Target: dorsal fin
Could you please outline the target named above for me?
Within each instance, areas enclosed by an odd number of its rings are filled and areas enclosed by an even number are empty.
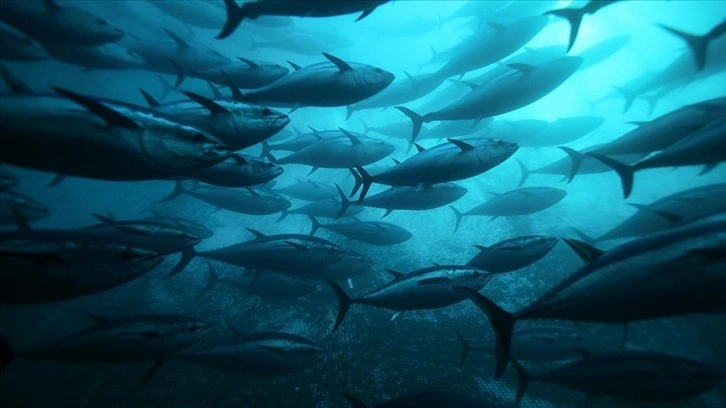
[[[405,71],[404,72],[404,73],[412,84],[412,85],[414,88],[419,86],[419,84],[417,80],[409,73]]]
[[[97,324],[100,325],[104,324],[110,321],[111,319],[107,317],[97,314],[89,313],[88,316],[91,319]]]
[[[346,392],[341,393],[343,396],[350,405],[350,408],[369,408],[362,401],[357,398]]]
[[[231,79],[227,74],[227,73],[220,69],[220,71],[225,78],[232,93],[232,99],[238,101],[242,101],[244,97],[241,91],[236,87]]]
[[[245,334],[241,331],[232,326],[228,321],[226,324],[228,329],[232,332],[236,339],[237,338],[245,336],[243,335]]]
[[[605,252],[593,246],[577,240],[566,238],[562,238],[585,263],[588,263],[593,261],[599,257]]]
[[[230,113],[230,111],[212,100],[201,95],[192,92],[186,91],[181,92],[195,102],[199,104],[208,110],[209,110],[211,114],[223,114]]]
[[[0,72],[7,86],[12,93],[27,94],[32,94],[33,92],[31,88],[26,84],[18,78],[11,74],[5,67],[0,65]]]
[[[288,64],[296,71],[301,69],[303,68],[299,65],[295,63],[288,60]]]
[[[683,221],[686,217],[680,214],[678,214],[666,211],[656,210],[652,210],[652,212],[662,217],[672,224],[677,224]]]
[[[257,230],[247,227],[244,228],[249,231],[251,233],[257,238],[265,238],[266,236],[266,235]]]
[[[337,57],[327,53],[323,53],[324,56],[338,68],[341,72],[352,71],[353,71],[352,67],[347,63],[341,59]]]
[[[460,140],[450,138],[446,140],[458,147],[462,152],[466,152],[475,149],[475,146]]]
[[[500,23],[495,22],[491,21],[487,21],[486,24],[490,27],[498,31],[502,31],[502,30],[506,29],[506,26]]]
[[[158,100],[157,100],[142,88],[138,88],[139,91],[142,95],[146,101],[149,106],[149,107],[154,108],[160,106],[160,104]]]
[[[31,229],[30,225],[28,220],[18,208],[13,207],[12,209],[13,221],[15,222],[18,231],[30,231]]]
[[[515,69],[521,72],[526,75],[534,71],[537,68],[534,66],[529,64],[517,63],[511,63],[506,65],[509,67]]]
[[[391,269],[386,268],[385,271],[392,275],[394,278],[398,278],[405,275],[404,274],[404,273]]]
[[[232,157],[238,165],[246,165],[250,164],[249,161],[242,156],[238,154],[234,154],[230,157]]]
[[[165,28],[164,30],[169,36],[177,45],[180,50],[182,49],[186,49],[191,48],[189,44],[186,41],[176,34]]]
[[[102,223],[105,224],[112,224],[116,222],[116,220],[111,217],[95,213],[90,214]]]
[[[105,120],[109,125],[122,127],[130,129],[141,129],[140,125],[126,116],[89,97],[61,88],[53,86],[51,87],[54,91],[75,102],[87,109],[91,112]]]
[[[357,145],[362,144],[362,143],[359,138],[354,135],[350,132],[342,128],[339,128],[340,131],[346,136],[350,139],[353,145]]]
[[[631,121],[626,123],[631,124],[635,126],[643,126],[645,124],[650,123],[646,121]]]
[[[467,86],[471,89],[473,90],[477,89],[479,85],[476,84],[471,82],[466,81],[462,81],[460,80],[456,82],[463,84]]]
[[[256,197],[258,198],[262,196],[256,191],[248,187],[248,188],[245,189],[254,197]]]
[[[245,63],[251,68],[259,68],[259,64],[258,64],[253,61],[242,57],[238,57],[239,60]]]
[[[473,246],[481,251],[483,251],[487,249],[487,247],[483,245],[475,245]]]
[[[402,164],[401,163],[401,161],[397,160],[399,159],[393,158],[392,159],[396,165]]]
[[[311,126],[307,126],[310,131],[314,134],[318,134],[319,132],[319,131]]]
[[[414,147],[415,146],[419,153],[421,153],[425,151],[425,148],[424,148],[420,145],[417,143],[413,143]]]
[[[212,82],[208,81],[206,81],[213,95],[214,99],[223,99],[223,96],[218,89]]]

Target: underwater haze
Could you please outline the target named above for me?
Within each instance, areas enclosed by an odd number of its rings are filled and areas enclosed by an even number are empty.
[[[726,1],[397,0],[331,1],[314,0],[200,1],[2,0],[0,9],[0,400],[3,407],[231,407],[726,407],[726,112]]]

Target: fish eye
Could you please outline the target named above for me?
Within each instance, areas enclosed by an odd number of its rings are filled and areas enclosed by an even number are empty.
[[[262,111],[262,113],[264,116],[268,116],[272,115],[272,111],[268,108],[264,108]]]

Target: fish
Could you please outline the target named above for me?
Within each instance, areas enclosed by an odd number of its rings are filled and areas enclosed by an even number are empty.
[[[7,1],[3,3],[3,21],[29,36],[44,46],[51,44],[74,45],[82,45],[91,46],[114,42],[124,37],[124,32],[118,28],[110,25],[104,20],[80,8],[59,4],[54,0],[44,0],[42,1]]]
[[[404,311],[441,308],[464,301],[467,298],[453,287],[466,287],[478,293],[490,280],[491,274],[477,268],[455,265],[436,265],[404,274],[394,271],[388,271],[394,275],[394,279],[361,297],[353,298],[348,295],[332,280],[327,281],[338,298],[339,309],[333,331],[339,328],[349,309],[355,303],[397,311],[397,315]]]
[[[516,399],[517,403],[522,399],[531,381],[545,382],[562,386],[593,396],[601,396],[641,402],[668,402],[684,400],[705,392],[718,386],[726,377],[724,372],[701,362],[680,356],[648,351],[628,351],[624,352],[593,355],[548,372],[532,376],[517,362],[513,362],[520,383],[517,392]]]
[[[303,370],[319,362],[325,350],[309,339],[299,336],[282,332],[260,332],[248,334],[236,332],[233,339],[220,342],[195,351],[184,351],[174,354],[174,358],[206,366],[227,373],[241,373],[264,376],[270,376],[281,375]]]
[[[340,128],[338,136],[329,136],[308,145],[287,156],[273,161],[279,164],[300,164],[312,166],[311,174],[319,168],[342,168],[347,169],[357,166],[372,164],[390,155],[396,149],[393,145],[378,139],[359,134]]]
[[[169,177],[208,167],[221,161],[230,156],[232,152],[209,134],[193,127],[182,125],[140,107],[111,100],[99,100],[61,88],[54,88],[55,94],[18,93],[4,94],[0,101],[0,130],[3,135],[0,162],[65,175],[115,181],[149,180]]]
[[[657,168],[696,165],[705,165],[707,172],[726,160],[726,150],[722,148],[726,143],[726,119],[722,118],[713,122],[654,155],[631,165],[626,164],[596,153],[587,153],[614,169],[621,179],[625,199],[629,196],[633,189],[634,173],[640,170]]]
[[[422,188],[411,186],[393,187],[380,193],[365,198],[362,202],[358,203],[347,200],[340,201],[343,203],[339,215],[355,215],[349,210],[355,210],[361,206],[385,209],[386,211],[382,218],[384,218],[389,215],[395,210],[415,210],[419,211],[428,210],[445,206],[456,201],[465,195],[468,190],[454,183],[425,184]]]
[[[0,60],[21,61],[38,61],[45,60],[50,58],[48,51],[41,45],[37,42],[23,33],[0,21]]]
[[[616,3],[623,0],[590,0],[582,8],[567,8],[551,10],[544,13],[545,14],[553,15],[564,18],[567,20],[570,25],[570,34],[568,46],[568,52],[573,46],[577,38],[582,20],[585,15],[592,15],[604,8],[614,3]]]
[[[211,99],[192,92],[182,92],[190,99],[162,104],[145,91],[140,90],[151,110],[167,116],[180,123],[206,130],[212,134],[234,151],[252,146],[265,140],[279,132],[290,122],[290,118],[283,113],[266,107],[255,107],[232,100],[219,98]]]
[[[356,178],[357,184],[362,184],[361,193],[357,203],[362,203],[370,186],[374,183],[396,186],[415,186],[455,181],[472,177],[490,170],[505,161],[516,152],[518,148],[517,144],[496,140],[481,138],[476,140],[464,141],[449,138],[446,142],[420,152],[388,170],[375,175],[370,174],[360,166],[355,166],[360,176]]]
[[[173,276],[181,272],[192,259],[198,256],[232,265],[254,270],[272,270],[282,273],[293,274],[297,273],[306,274],[313,273],[317,270],[339,262],[345,258],[349,253],[330,241],[324,239],[303,234],[286,234],[266,235],[256,230],[249,228],[244,228],[254,235],[254,239],[208,251],[200,252],[194,251],[182,254],[182,258],[175,268],[171,271],[169,276]]]
[[[224,0],[227,13],[227,20],[216,38],[221,39],[226,38],[233,33],[244,19],[249,19],[253,20],[265,16],[287,16],[310,17],[328,17],[361,12],[356,21],[363,19],[371,13],[379,6],[389,1],[387,0],[365,0],[349,1],[342,3],[319,0],[306,0],[287,3],[283,5],[271,0],[266,0],[254,2],[244,2],[240,7],[235,0]]]
[[[281,50],[300,55],[309,56],[318,56],[321,52],[333,49],[332,45],[316,35],[305,33],[296,30],[286,35],[272,39],[266,39],[266,41],[259,41],[250,35],[251,46],[249,49],[250,52],[261,50]]]
[[[268,85],[283,77],[289,73],[289,69],[277,64],[253,61],[246,58],[238,57],[240,61],[217,67],[204,70],[196,71],[190,75],[213,83],[222,86],[226,86],[230,85],[239,89],[251,89],[260,88]]]
[[[362,101],[352,105],[347,106],[347,110],[346,121],[350,118],[355,111],[370,109],[381,108],[385,109],[391,106],[403,104],[420,98],[428,94],[440,86],[446,78],[432,73],[424,74],[413,76],[405,72],[407,78],[393,83],[380,92]]]
[[[517,321],[536,319],[550,319],[586,322],[619,323],[697,313],[721,313],[726,306],[725,299],[721,294],[726,273],[726,213],[716,213],[696,219],[658,233],[639,238],[605,252],[579,241],[563,239],[584,260],[590,260],[583,267],[525,307],[514,313],[508,312],[481,294],[466,287],[455,289],[468,297],[487,315],[496,335],[496,376],[500,377],[504,372],[510,357],[512,330]],[[658,290],[652,289],[657,284]]]
[[[310,235],[314,235],[317,230],[321,228],[331,231],[344,236],[352,240],[368,243],[373,245],[386,246],[395,245],[406,241],[414,236],[411,232],[394,224],[374,221],[361,221],[357,220],[350,223],[326,224],[320,224],[314,216],[310,216],[310,220],[312,224]]]
[[[320,140],[327,138],[339,136],[342,133],[338,130],[321,131],[310,127],[311,132],[305,133],[299,132],[293,137],[287,140],[274,144],[269,144],[265,142],[262,143],[263,151],[263,156],[267,156],[268,151],[276,150],[291,151],[297,151]]]
[[[499,194],[495,192],[493,198],[463,213],[454,207],[450,206],[456,217],[456,223],[454,231],[458,230],[462,219],[466,216],[482,215],[491,216],[490,222],[499,217],[523,215],[535,213],[551,207],[566,197],[567,192],[563,190],[551,187],[524,187]]]
[[[503,67],[500,75],[495,79],[475,88],[471,92],[460,99],[437,111],[428,113],[423,116],[403,106],[395,107],[409,118],[413,124],[412,141],[416,138],[423,123],[428,123],[434,121],[465,120],[470,119],[475,121],[495,116],[515,110],[534,103],[560,86],[578,70],[583,61],[582,57],[561,57],[535,65],[521,64],[511,64]]]
[[[154,210],[151,210],[153,216],[144,218],[147,220],[167,223],[180,229],[187,233],[198,237],[202,239],[206,239],[212,237],[214,233],[211,229],[200,223],[186,218],[172,215],[165,215]]]
[[[208,168],[191,172],[177,178],[187,178],[222,187],[230,187],[235,188],[256,186],[267,183],[283,174],[284,169],[277,164],[248,155],[236,153],[225,160]]]
[[[726,184],[720,183],[688,189],[671,194],[646,205],[634,203],[628,203],[637,209],[636,213],[610,230],[596,238],[592,241],[603,241],[612,239],[629,238],[655,233],[673,226],[673,217],[684,219],[698,217],[715,212],[726,211]]]
[[[257,215],[268,215],[287,210],[291,205],[290,201],[279,195],[270,193],[263,190],[256,190],[248,187],[241,189],[222,188],[214,186],[197,186],[191,189],[185,189],[183,181],[176,181],[175,188],[173,192],[160,201],[163,202],[168,202],[182,195],[188,195],[212,205],[219,209],[224,209],[242,214]]]
[[[601,117],[589,116],[574,116],[576,117],[561,118],[551,122],[547,122],[540,132],[517,132],[514,136],[508,135],[488,135],[486,136],[514,142],[523,147],[536,147],[559,146],[567,144],[578,140],[588,135],[600,127],[605,123],[605,119]]]
[[[518,270],[528,266],[538,261],[548,254],[558,242],[558,238],[550,236],[536,235],[529,236],[520,236],[501,241],[490,246],[475,245],[480,250],[479,254],[472,258],[466,265],[479,268],[493,274],[510,272]]]
[[[590,356],[583,334],[580,331],[559,326],[533,326],[516,330],[513,334],[512,341],[512,358],[516,361],[556,361]],[[486,354],[494,354],[495,347],[494,343],[482,345],[470,345],[457,329],[456,334],[462,348],[462,352],[460,360],[460,366],[464,363],[472,351],[480,351]]]
[[[443,407],[456,408],[482,408],[489,407],[489,401],[483,398],[478,398],[459,393],[438,391],[422,391],[395,397],[375,406],[377,408],[439,408]],[[368,408],[365,404],[348,393],[343,393],[343,395],[352,408]]]
[[[309,106],[330,107],[351,105],[374,95],[386,88],[394,80],[394,75],[380,68],[364,64],[346,61],[327,53],[322,54],[329,62],[322,62],[305,67],[295,71],[262,88],[239,95],[236,99],[241,102],[295,108]]]
[[[503,59],[520,49],[537,35],[547,24],[550,18],[542,16],[529,16],[518,20],[506,25],[494,22],[494,20],[489,21],[457,47],[457,53],[441,68],[436,73],[437,77],[446,78],[486,67]]]
[[[318,182],[309,179],[303,180],[298,178],[296,183],[273,190],[277,193],[301,200],[310,201],[322,201],[328,199],[337,197],[337,192],[335,188],[326,183]]]
[[[50,209],[46,206],[30,197],[14,191],[9,188],[2,188],[0,191],[0,225],[5,225],[16,224],[19,222],[24,223],[44,219],[50,215]]]
[[[130,245],[128,239],[105,236],[92,232],[57,230],[21,230],[0,233],[0,262],[2,273],[0,273],[0,304],[30,304],[47,303],[76,298],[109,290],[142,276],[161,263],[163,256],[142,247]]]
[[[291,300],[301,298],[311,294],[317,290],[317,286],[310,283],[306,280],[292,277],[288,275],[265,270],[257,273],[250,271],[246,271],[233,277],[219,277],[213,265],[209,262],[208,266],[209,278],[208,283],[200,295],[200,297],[204,295],[214,288],[221,284],[240,291],[267,299],[276,300]]]
[[[210,331],[210,325],[192,318],[173,314],[145,314],[112,319],[95,313],[88,316],[95,322],[94,326],[55,341],[21,350],[12,350],[6,340],[0,339],[0,368],[4,368],[16,358],[86,364],[138,362],[151,361],[155,362],[138,385],[145,383],[171,356],[196,343]]]
[[[361,120],[364,127],[364,135],[368,135],[369,132],[373,132],[392,138],[398,138],[408,140],[410,139],[411,125],[409,121],[401,121],[379,126],[368,126]],[[422,134],[419,138],[423,139],[428,133],[428,128],[422,128]],[[468,123],[467,128],[471,127]]]
[[[59,61],[82,67],[87,71],[96,70],[117,70],[137,68],[144,66],[146,62],[141,56],[130,50],[122,46],[115,43],[110,43],[97,46],[46,46],[51,57]]]
[[[579,71],[583,71],[597,65],[613,56],[627,45],[631,41],[632,37],[629,35],[619,35],[599,42],[591,46],[578,55],[584,59],[583,63],[580,67]]]
[[[711,41],[722,36],[726,33],[726,19],[712,28],[706,34],[700,35],[695,35],[661,24],[658,25],[666,31],[682,39],[688,46],[690,48],[697,71],[702,71],[706,65],[708,49]]]
[[[364,208],[360,207],[351,208],[348,212],[347,204],[348,200],[343,201],[343,205],[339,200],[329,198],[324,200],[316,201],[295,209],[283,211],[277,222],[279,222],[289,215],[294,214],[303,215],[326,218],[339,218],[344,215],[355,216],[363,212]],[[345,210],[341,209],[345,206]]]

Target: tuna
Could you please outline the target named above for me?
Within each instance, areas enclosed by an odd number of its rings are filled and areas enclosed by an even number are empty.
[[[251,188],[239,189],[224,188],[209,186],[198,186],[190,190],[186,189],[181,181],[177,181],[174,191],[160,202],[167,202],[185,194],[215,206],[217,210],[222,209],[239,213],[253,215],[268,215],[283,211],[290,207],[291,203],[286,199],[279,195],[266,192],[263,190],[256,190]]]
[[[327,199],[310,203],[302,207],[287,211],[283,211],[280,217],[277,221],[277,223],[291,214],[305,215],[309,216],[327,218],[341,218],[343,215],[354,216],[362,212],[365,209],[361,207],[356,207],[352,208],[348,212],[349,201],[343,196],[344,200],[341,205],[341,201],[334,199]]]
[[[466,295],[487,315],[496,335],[497,377],[503,375],[510,357],[512,333],[515,322],[534,319],[551,319],[587,322],[618,323],[696,313],[721,313],[726,307],[726,300],[721,294],[726,277],[726,214],[720,213],[694,220],[662,232],[631,241],[604,253],[584,243],[569,239],[564,239],[584,260],[591,260],[576,272],[516,313],[507,312],[486,297],[467,287],[456,288]],[[659,290],[652,290],[655,284]]]
[[[521,64],[509,64],[507,69],[503,68],[500,75],[495,79],[477,87],[468,94],[446,107],[435,112],[428,113],[422,116],[405,107],[396,107],[403,113],[409,117],[413,124],[412,140],[416,138],[423,123],[435,121],[464,120],[470,119],[476,121],[512,111],[534,103],[560,86],[573,74],[577,71],[582,63],[583,59],[579,57],[561,57],[535,65]]]
[[[327,17],[361,12],[356,22],[372,13],[377,7],[389,1],[387,0],[367,0],[349,1],[341,3],[317,0],[309,0],[290,2],[282,4],[267,0],[252,3],[248,2],[238,5],[235,0],[225,0],[227,12],[227,20],[217,38],[221,39],[230,36],[244,19],[256,19],[263,16],[288,16],[311,17]]]
[[[722,118],[713,122],[694,133],[658,153],[632,165],[628,165],[598,154],[592,153],[587,153],[611,167],[617,172],[621,179],[625,199],[632,193],[634,173],[640,170],[667,167],[698,165],[705,165],[707,172],[726,160],[726,149],[722,149],[726,144],[726,119]]]
[[[314,235],[317,230],[321,228],[331,231],[344,236],[350,239],[380,246],[386,246],[395,245],[406,241],[413,237],[412,233],[405,229],[394,224],[372,221],[363,221],[355,220],[354,222],[333,224],[320,224],[315,217],[310,216],[312,227],[310,235]]]
[[[322,201],[331,198],[335,198],[337,195],[336,189],[328,184],[314,181],[297,179],[297,183],[284,187],[275,189],[275,193],[286,195],[298,199],[308,201]]]
[[[405,274],[390,271],[396,278],[362,297],[352,298],[348,295],[333,281],[328,282],[338,298],[339,304],[339,309],[333,331],[338,329],[349,309],[353,304],[357,303],[397,311],[396,316],[404,311],[441,308],[449,306],[460,302],[467,297],[453,287],[466,287],[477,293],[490,281],[491,274],[476,268],[466,266],[446,265],[439,265],[425,268]]]
[[[540,132],[528,133],[522,133],[520,137],[507,138],[506,136],[487,136],[514,142],[523,147],[537,147],[558,146],[567,144],[578,140],[594,131],[605,123],[605,119],[600,117],[588,116],[580,116],[576,117],[562,118],[553,122],[549,122]]]
[[[549,208],[565,198],[567,192],[560,189],[549,187],[525,187],[499,194],[493,193],[495,197],[472,209],[463,213],[452,206],[450,206],[456,217],[455,232],[459,227],[462,219],[466,216],[491,216],[490,221],[503,216],[514,216],[532,214]]]
[[[358,204],[346,199],[342,201],[343,205],[340,213],[340,217],[344,214],[353,215],[348,209],[351,205],[362,206],[385,209],[386,211],[382,218],[384,218],[390,214],[395,210],[415,210],[419,211],[428,210],[441,207],[454,202],[461,198],[467,193],[467,189],[456,184],[452,183],[439,183],[437,184],[425,185],[421,188],[404,186],[405,187],[395,187],[366,198]],[[360,207],[353,206],[350,210],[354,210]]]
[[[2,265],[0,303],[9,304],[27,304],[52,302],[76,298],[108,290],[140,277],[158,265],[164,258],[160,255],[147,249],[131,245],[127,239],[117,239],[86,231],[42,230],[6,232],[0,234],[0,264]]]
[[[517,237],[502,241],[488,247],[476,244],[476,248],[480,250],[480,253],[470,260],[466,265],[482,269],[490,273],[504,273],[518,270],[526,267],[538,261],[548,254],[558,242],[558,238],[549,236],[534,235]]]
[[[231,86],[241,89],[252,89],[264,87],[283,77],[289,73],[289,69],[277,64],[257,62],[245,58],[239,57],[241,62],[233,63],[214,68],[193,72],[192,76],[203,79],[222,86]]]
[[[96,46],[47,46],[48,51],[53,58],[59,61],[82,67],[88,71],[96,69],[109,70],[117,70],[135,68],[139,68],[145,65],[145,61],[141,56],[130,50],[120,45],[112,43]]]
[[[516,144],[497,140],[485,139],[470,140],[466,142],[449,138],[447,142],[419,152],[410,158],[382,173],[371,175],[361,167],[357,167],[362,188],[358,203],[362,203],[370,186],[374,183],[396,186],[415,186],[440,183],[461,180],[481,174],[499,165],[515,153],[518,148]]]
[[[206,130],[223,142],[231,149],[235,151],[252,146],[269,138],[284,128],[290,121],[288,116],[280,112],[267,108],[255,107],[232,100],[222,99],[210,99],[191,92],[183,92],[191,99],[165,104],[161,104],[142,89],[143,94],[151,109],[169,117],[180,123]]]
[[[21,61],[36,61],[48,59],[50,56],[45,48],[31,38],[19,31],[4,23],[0,22],[0,60]]]
[[[18,0],[3,1],[2,10],[2,20],[44,45],[56,44],[63,45],[99,45],[120,40],[124,35],[123,31],[110,25],[104,20],[79,8],[59,5],[55,0],[32,1]]]
[[[394,79],[393,74],[373,66],[357,63],[349,63],[327,53],[322,53],[329,61],[315,64],[297,70],[262,88],[242,94],[237,99],[242,102],[296,108],[306,106],[330,107],[351,105],[374,95],[386,88]]]
[[[435,74],[423,74],[415,76],[406,73],[407,78],[393,83],[379,93],[371,97],[353,105],[348,106],[346,120],[350,118],[355,111],[370,109],[380,108],[384,109],[388,107],[405,103],[418,99],[428,94],[441,85],[446,78]]]
[[[264,184],[274,179],[283,174],[284,170],[282,167],[268,161],[256,158],[252,156],[235,153],[230,157],[223,161],[206,169],[194,171],[185,175],[186,177],[212,185],[224,187],[249,187]]]
[[[44,205],[29,197],[6,188],[0,190],[0,225],[7,225],[21,223],[43,219],[49,216],[50,210]]]
[[[582,392],[590,396],[598,396],[643,402],[669,402],[685,400],[717,387],[726,377],[724,372],[698,361],[673,355],[644,351],[629,351],[613,354],[604,354],[588,357],[548,372],[531,377],[518,362],[514,362],[520,383],[516,398],[517,403],[522,399],[530,382],[535,381],[551,383]]]
[[[258,274],[251,271],[245,271],[243,274],[232,277],[225,277],[221,278],[217,275],[215,267],[210,263],[208,266],[209,274],[209,282],[200,296],[204,295],[219,284],[253,295],[272,300],[292,300],[304,297],[316,291],[318,287],[305,280],[293,277],[273,271],[260,271]]]

